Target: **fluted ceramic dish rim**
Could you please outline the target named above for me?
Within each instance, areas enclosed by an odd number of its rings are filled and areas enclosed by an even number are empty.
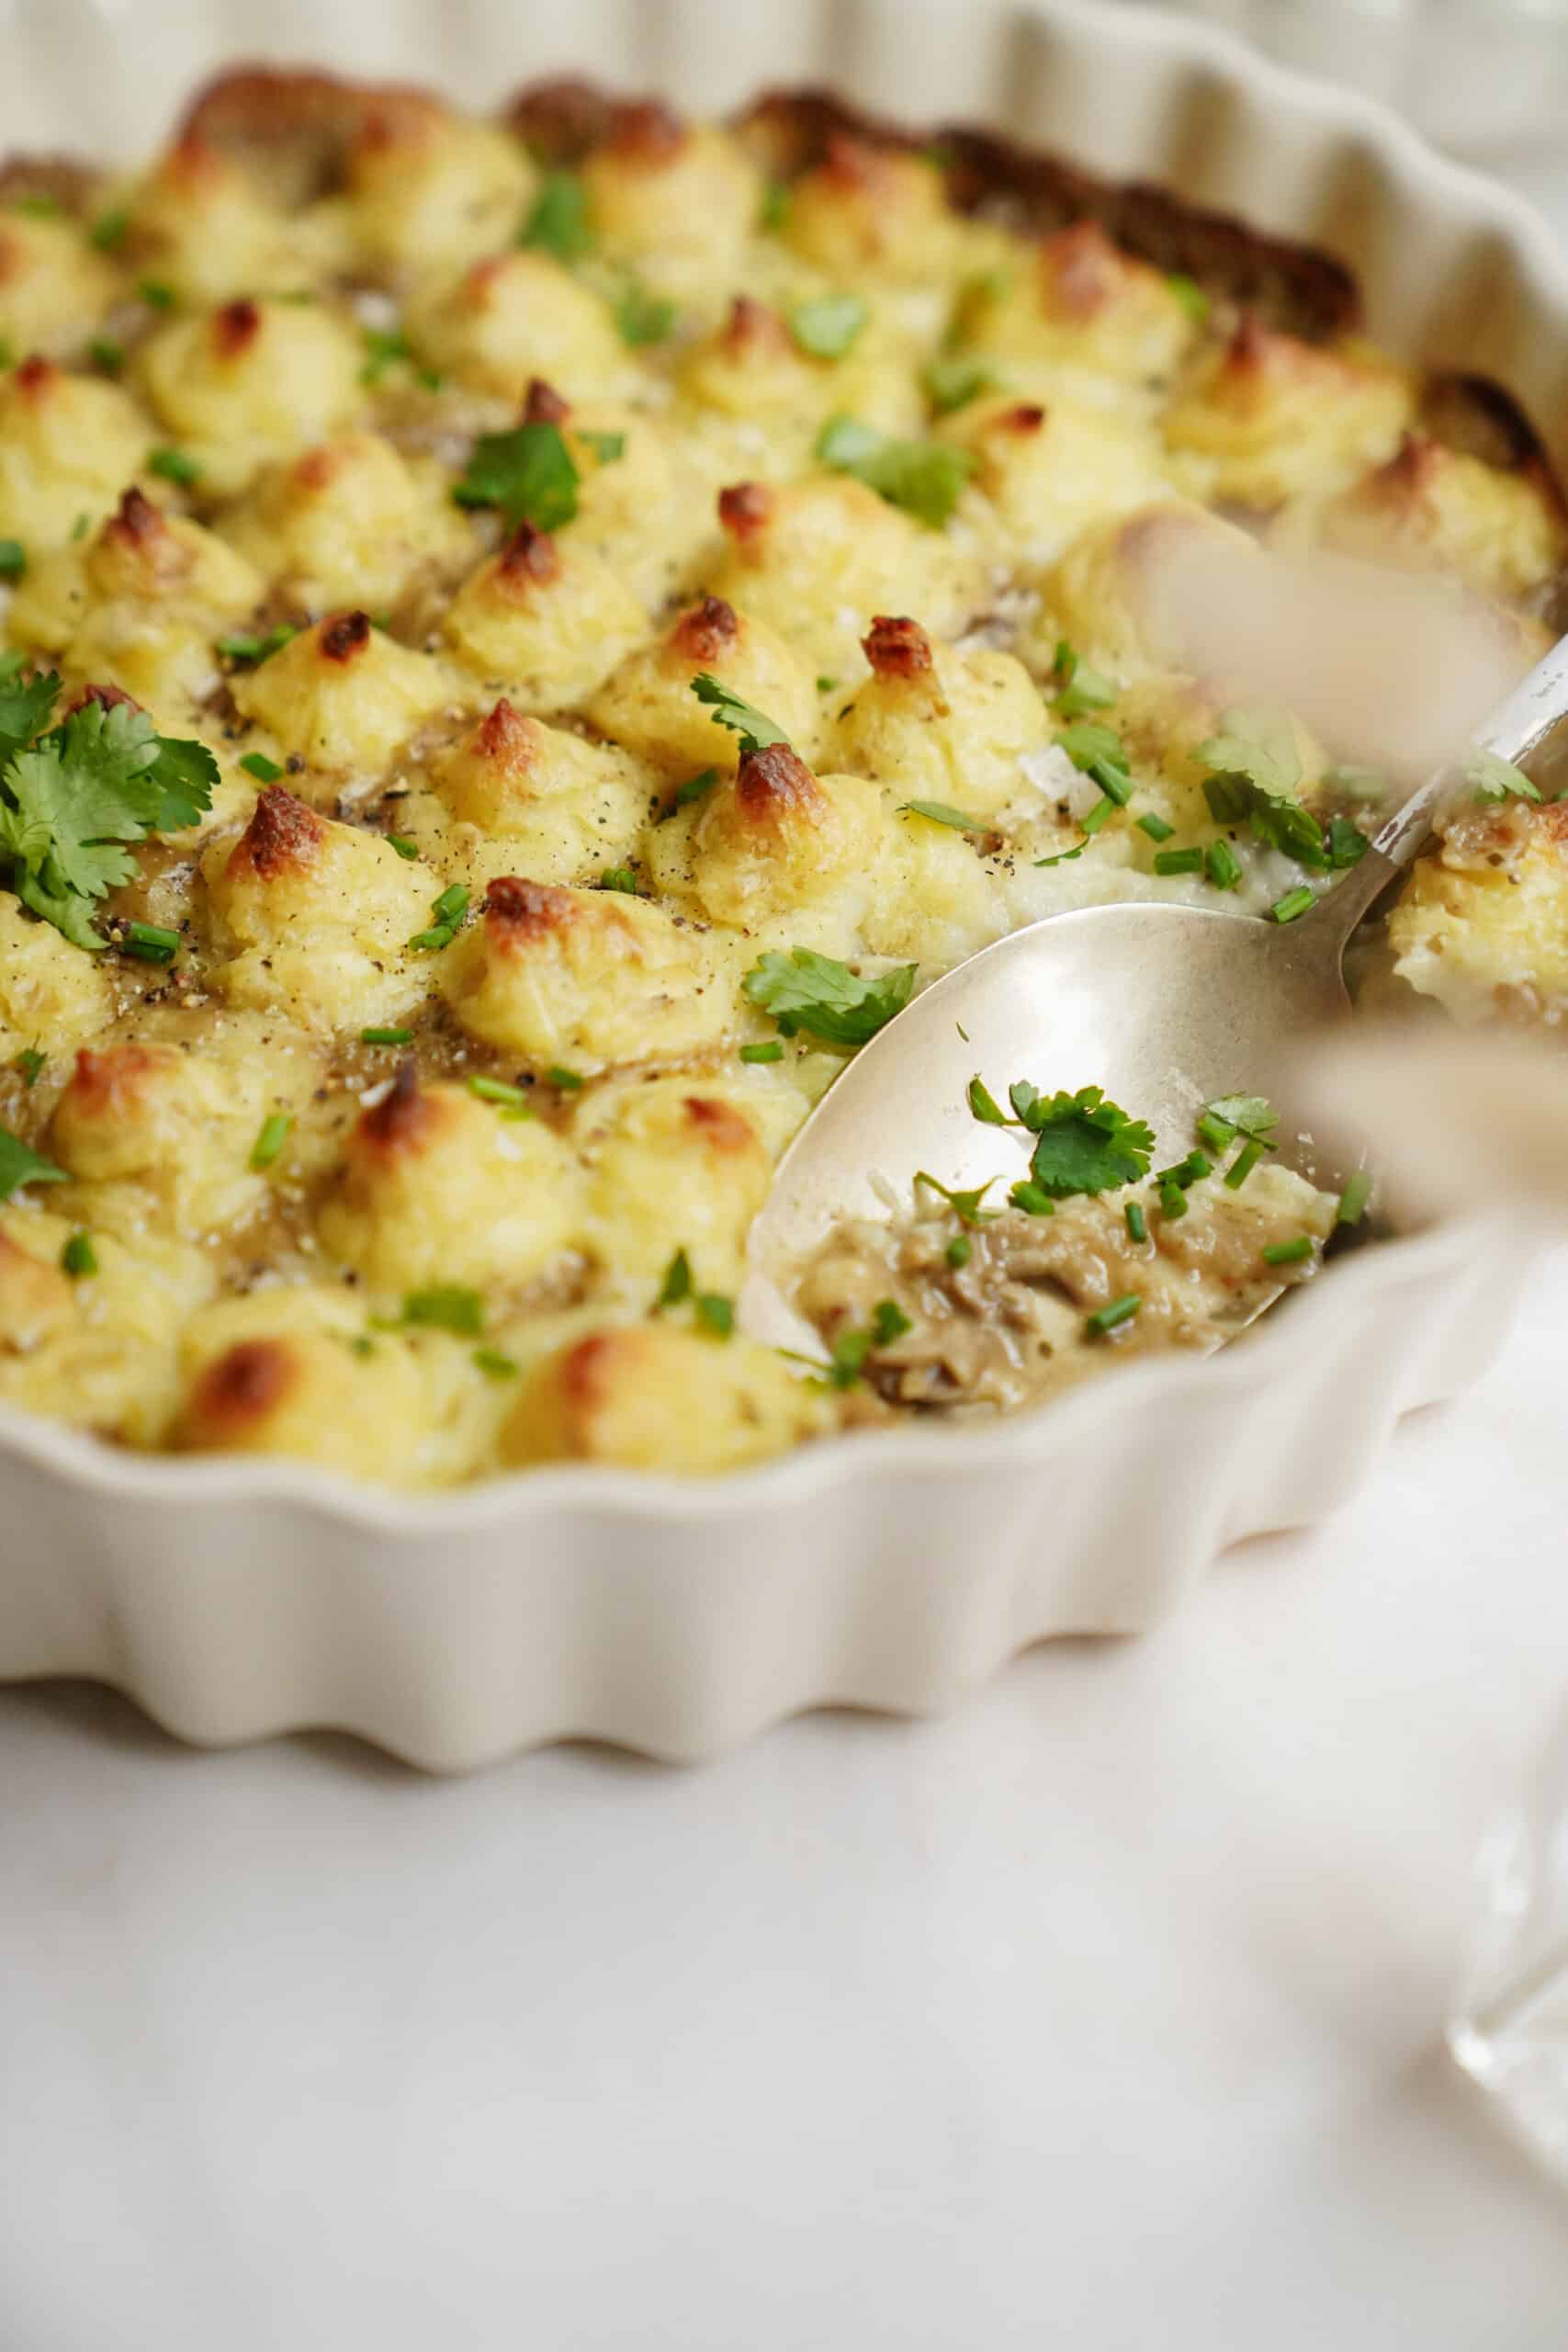
[[[190,1622],[172,1621],[181,1600],[147,1589],[104,1596],[118,1566],[97,1520],[105,1504],[122,1504],[146,1532],[149,1517],[172,1527],[188,1508],[231,1510],[249,1523],[299,1511],[366,1538],[367,1562],[444,1537],[461,1548],[453,1562],[478,1574],[500,1539],[508,1567],[539,1579],[538,1604],[559,1649],[563,1611],[545,1584],[580,1561],[595,1586],[601,1570],[589,1563],[597,1526],[692,1531],[689,1588],[721,1556],[704,1539],[765,1519],[771,1526],[841,1495],[858,1494],[895,1515],[904,1496],[1072,1461],[1080,1479],[1109,1481],[1125,1464],[1128,1430],[1189,1414],[1194,1428],[1224,1402],[1232,1442],[1245,1444],[1250,1423],[1290,1370],[1297,1387],[1314,1362],[1329,1373],[1381,1296],[1436,1306],[1453,1294],[1477,1373],[1499,1343],[1523,1263],[1524,1244],[1495,1217],[1450,1220],[1407,1238],[1357,1250],[1291,1298],[1282,1313],[1219,1356],[1144,1358],[1034,1411],[988,1427],[844,1433],[750,1469],[705,1481],[566,1463],[512,1474],[457,1490],[412,1494],[359,1485],[307,1464],[121,1453],[60,1423],[0,1406],[0,1515],[7,1514],[7,1468],[41,1473],[48,1484],[47,1520],[29,1514],[28,1491],[17,1487],[23,1543],[59,1543],[61,1577],[76,1577],[71,1636],[7,1621],[12,1601],[0,1580],[0,1674],[85,1673],[118,1685],[188,1737],[245,1739],[312,1724],[336,1723],[425,1764],[476,1764],[514,1747],[579,1733],[683,1757],[710,1753],[779,1716],[822,1703],[942,1704],[1022,1645],[1054,1633],[1127,1628],[1127,1579],[1099,1613],[1081,1600],[1085,1569],[1077,1559],[1060,1562],[1061,1619],[1020,1596],[1026,1563],[1000,1560],[987,1591],[988,1621],[972,1630],[970,1667],[933,1665],[921,1678],[918,1644],[890,1623],[886,1639],[905,1655],[865,1667],[867,1628],[856,1612],[871,1590],[873,1528],[860,1557],[863,1592],[845,1565],[845,1590],[836,1596],[837,1665],[826,1656],[798,1684],[728,1711],[713,1698],[728,1664],[739,1682],[761,1691],[768,1681],[754,1652],[695,1658],[705,1643],[744,1643],[747,1629],[692,1620],[693,1687],[684,1693],[638,1690],[635,1702],[612,1690],[628,1661],[615,1647],[633,1637],[606,1612],[603,1622],[572,1623],[571,1636],[590,1646],[581,1685],[595,1693],[565,1723],[561,1708],[517,1699],[514,1720],[491,1690],[468,1701],[434,1689],[412,1693],[397,1678],[418,1670],[414,1630],[393,1622],[407,1606],[387,1594],[381,1683],[367,1699],[355,1678],[361,1661],[344,1659],[339,1686],[356,1694],[321,1712],[301,1667],[297,1705],[274,1690],[285,1684],[302,1634],[328,1639],[329,1602],[312,1627],[269,1620],[275,1588],[230,1595],[236,1637],[247,1605],[260,1611],[250,1635],[271,1634],[274,1673],[247,1702],[202,1694],[201,1641],[215,1637],[196,1606],[222,1580],[226,1562],[181,1563],[175,1575],[205,1584],[185,1593]],[[972,6],[965,28],[998,46],[1023,21],[1043,28],[1070,58],[1070,71],[1098,51],[1094,67],[1112,93],[1117,64],[1136,60],[1139,72],[1165,74],[1164,113],[1190,101],[1201,77],[1239,124],[1238,137],[1258,130],[1271,110],[1330,141],[1367,143],[1391,181],[1390,214],[1413,198],[1451,225],[1502,233],[1524,299],[1555,322],[1560,380],[1568,389],[1568,274],[1544,225],[1521,200],[1471,170],[1443,160],[1375,101],[1306,80],[1258,56],[1221,28],[1105,0],[1037,0],[1037,6]],[[821,12],[815,62],[783,69],[769,56],[748,86],[831,82],[832,26],[879,24],[907,48],[915,20],[951,39],[950,15],[894,11],[883,0],[840,0]],[[1241,1480],[1234,1505],[1214,1514],[1211,1549],[1266,1527],[1300,1523],[1299,1460],[1311,1451],[1311,1428],[1280,1432],[1265,1413],[1269,1442],[1286,1436],[1292,1451],[1272,1465],[1274,1504]],[[1452,1331],[1428,1340],[1429,1363],[1417,1374],[1386,1365],[1382,1387],[1367,1400],[1369,1425],[1459,1386]],[[1071,136],[1035,142],[1089,172],[1159,186],[1155,130],[1144,165]],[[361,0],[344,10],[332,43],[300,60],[374,75],[408,67],[381,60],[344,27],[372,21]],[[938,110],[898,88],[898,48],[883,45],[888,86],[868,96],[863,64],[848,94],[859,103],[928,120]],[[922,1551],[919,1512],[905,1512],[897,1540],[908,1544],[910,1575],[931,1573],[962,1586],[973,1562]],[[1215,208],[1241,214],[1268,235],[1328,243],[1312,224],[1272,219],[1239,198]],[[1131,1621],[1142,1623],[1159,1609],[1177,1571],[1145,1563]],[[147,1641],[178,1654],[168,1672],[186,1679],[180,1704],[170,1703],[163,1679],[138,1656]],[[640,78],[640,59],[615,63],[586,41],[581,71],[625,84]],[[425,80],[441,85],[441,10],[430,0]],[[711,0],[661,0],[660,19],[716,19]],[[489,1628],[477,1590],[468,1594],[477,1680]],[[558,68],[551,56],[519,62],[505,86]],[[258,45],[250,36],[217,45],[231,62],[253,59]],[[322,1573],[340,1603],[342,1555],[322,1553]],[[204,0],[212,21],[243,22],[233,0]],[[604,29],[615,0],[592,0],[580,13]],[[1568,471],[1568,399],[1552,456]],[[694,104],[734,102],[749,93],[686,93]],[[725,1573],[740,1581],[755,1572],[730,1554]],[[1543,431],[1552,420],[1511,379]],[[15,1604],[25,1615],[27,1570],[16,1577]],[[1334,1476],[1325,1477],[1322,1510],[1339,1498]],[[876,1529],[879,1547],[895,1539],[889,1524]],[[1478,1292],[1474,1277],[1489,1266],[1495,1274]],[[1118,1520],[1107,1485],[1108,1527]]]

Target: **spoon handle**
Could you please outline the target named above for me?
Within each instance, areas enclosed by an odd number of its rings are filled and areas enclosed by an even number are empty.
[[[1445,767],[1427,779],[1382,828],[1360,860],[1307,919],[1338,956],[1357,924],[1386,888],[1418,854],[1428,837],[1434,812],[1451,786],[1454,770]],[[1568,638],[1561,639],[1472,738],[1472,747],[1517,764],[1536,750],[1568,712]]]

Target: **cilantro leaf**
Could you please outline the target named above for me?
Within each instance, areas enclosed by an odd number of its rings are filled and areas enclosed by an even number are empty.
[[[25,904],[77,944],[96,952],[106,944],[92,924],[90,904],[129,881],[136,870],[131,846],[165,822],[175,830],[193,822],[209,804],[218,772],[213,756],[199,743],[161,738],[146,711],[89,700],[69,714],[63,724],[13,756],[0,775],[0,853],[12,863],[12,887]]]
[[[62,683],[58,674],[51,671],[24,680],[20,675],[25,656],[14,650],[0,657],[0,765],[10,759],[47,724]]]
[[[592,250],[595,241],[586,187],[578,173],[560,169],[548,174],[516,240],[521,246],[546,251],[568,265]]]
[[[964,1226],[973,1227],[988,1219],[999,1216],[1002,1212],[982,1207],[986,1194],[998,1179],[993,1178],[973,1190],[953,1190],[926,1171],[918,1170],[913,1180],[916,1185],[923,1185],[939,1194],[948,1204]]]
[[[481,435],[476,440],[466,470],[452,492],[456,503],[466,507],[493,506],[499,510],[509,531],[525,520],[541,531],[553,531],[572,520],[577,512],[578,470],[559,427],[547,423],[528,423],[510,432]]]
[[[152,830],[163,833],[175,832],[195,824],[211,807],[212,791],[220,780],[219,763],[206,745],[197,741],[157,738],[158,755],[150,773],[164,796]]]
[[[742,756],[769,746],[787,743],[789,739],[783,729],[754,707],[748,704],[720,681],[706,672],[697,673],[691,682],[692,691],[699,701],[711,708],[715,722],[737,732],[740,739],[739,748]]]
[[[748,1001],[773,1015],[784,1035],[792,1036],[801,1028],[829,1044],[861,1046],[908,1002],[918,967],[913,964],[897,967],[874,978],[856,974],[845,964],[806,948],[795,948],[788,956],[778,951],[766,952],[741,983]]]
[[[933,529],[946,523],[977,463],[975,454],[955,445],[897,437],[851,416],[839,414],[829,419],[817,440],[816,455],[832,470],[849,474]]]
[[[1044,1097],[1022,1082],[1010,1091],[1015,1112],[1036,1138],[1031,1160],[1032,1178],[1051,1199],[1098,1193],[1141,1179],[1147,1174],[1155,1139],[1148,1125],[1129,1116],[1096,1086]]]
[[[1199,744],[1197,756],[1214,772],[1246,777],[1262,792],[1274,796],[1290,796],[1301,780],[1301,766],[1289,714],[1267,706],[1243,706],[1226,711],[1222,718],[1220,733]]]
[[[1512,796],[1534,803],[1540,803],[1541,792],[1517,765],[1488,751],[1476,750],[1468,754],[1461,768],[1464,780],[1472,786],[1477,802],[1500,803]]]
[[[0,1125],[0,1201],[7,1200],[19,1187],[33,1182],[58,1182],[69,1181],[68,1173],[35,1152],[7,1128]]]

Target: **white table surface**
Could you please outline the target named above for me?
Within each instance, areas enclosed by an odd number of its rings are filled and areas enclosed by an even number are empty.
[[[840,1715],[801,1720],[713,1768],[678,1772],[583,1748],[548,1751],[463,1782],[428,1781],[335,1737],[197,1758],[108,1695],[64,1686],[0,1693],[0,2352],[1562,2352],[1568,2340],[1568,2202],[1511,2149],[1440,2050],[1479,1835],[1568,1679],[1568,1263],[1548,1269],[1506,1355],[1468,1399],[1407,1423],[1374,1480],[1330,1526],[1233,1552],[1180,1616],[1142,1641],[1035,1651],[953,1718],[913,1726]],[[1531,188],[1568,228],[1568,180],[1537,161]]]

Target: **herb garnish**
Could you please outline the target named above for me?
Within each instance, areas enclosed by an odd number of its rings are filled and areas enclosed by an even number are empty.
[[[0,578],[12,582],[21,578],[27,568],[26,551],[21,542],[14,538],[2,538],[0,542]]]
[[[848,965],[807,948],[795,948],[788,955],[771,950],[746,974],[741,986],[749,1001],[773,1015],[784,1037],[803,1029],[827,1043],[853,1047],[863,1045],[902,1010],[910,998],[918,965],[898,966],[874,978],[854,973]]]
[[[552,532],[575,517],[580,474],[559,427],[550,423],[527,423],[509,432],[481,435],[475,441],[468,464],[452,494],[457,503],[469,508],[491,506],[499,510],[508,531],[526,521],[541,531]]]
[[[73,1280],[96,1275],[99,1270],[97,1257],[89,1236],[85,1230],[77,1230],[69,1237],[62,1249],[60,1261],[62,1271]]]
[[[278,1159],[292,1123],[287,1114],[274,1113],[265,1119],[259,1132],[250,1156],[249,1165],[254,1171],[260,1172],[271,1167]]]
[[[946,523],[977,463],[975,454],[953,444],[900,438],[849,415],[833,415],[823,427],[816,445],[816,454],[829,469],[852,476],[888,502],[935,529]]]
[[[412,1042],[413,1031],[406,1026],[368,1027],[361,1031],[360,1039],[363,1044],[379,1046],[395,1046]]]
[[[1020,1126],[1035,1137],[1031,1161],[1031,1180],[1053,1201],[1078,1194],[1095,1195],[1147,1175],[1155,1139],[1151,1129],[1106,1099],[1102,1089],[1093,1087],[1045,1096],[1027,1081],[1016,1081],[1008,1091],[1013,1115],[1007,1116],[977,1077],[970,1081],[968,1102],[972,1115],[984,1124]]]
[[[1540,790],[1517,765],[1488,751],[1476,750],[1468,754],[1461,771],[1464,780],[1472,786],[1475,802],[1482,804],[1500,803],[1512,796],[1538,805],[1543,797]]]
[[[18,1189],[29,1183],[64,1182],[70,1181],[67,1172],[34,1151],[11,1131],[0,1125],[0,1201],[7,1200]]]
[[[988,363],[961,352],[939,355],[929,361],[921,372],[921,384],[937,415],[950,414],[964,406],[984,392],[996,388],[997,379]]]
[[[777,1039],[764,1042],[742,1045],[739,1050],[739,1059],[743,1063],[750,1065],[778,1062],[784,1057],[784,1046]]]
[[[994,1177],[973,1190],[953,1190],[926,1171],[917,1170],[913,1182],[925,1186],[942,1197],[965,1228],[973,1228],[1000,1215],[1001,1211],[983,1208],[984,1196],[998,1180]],[[949,1264],[958,1265],[967,1261],[968,1250],[960,1258],[954,1258],[951,1243],[947,1252]]]
[[[484,1307],[480,1293],[462,1285],[442,1284],[412,1293],[405,1297],[400,1321],[406,1327],[439,1329],[462,1336],[478,1336],[483,1331]]]
[[[209,807],[220,772],[212,753],[199,741],[160,737],[149,714],[128,705],[86,701],[44,734],[61,683],[54,673],[21,679],[21,654],[0,655],[0,859],[11,863],[11,888],[28,907],[77,944],[97,953],[107,944],[92,923],[92,904],[131,879],[137,868],[131,848],[153,831],[173,832],[194,823]]]
[[[699,701],[711,708],[714,722],[736,732],[739,738],[739,751],[742,758],[759,750],[789,741],[784,730],[712,674],[705,672],[693,676],[690,688]],[[716,771],[705,771],[702,777],[694,778],[677,794],[676,806],[682,805],[682,797],[698,797],[694,787],[709,776],[716,780]]]
[[[547,252],[568,265],[592,251],[595,243],[586,187],[578,173],[559,169],[547,175],[516,239],[521,246]]]
[[[690,1301],[698,1327],[710,1336],[728,1339],[734,1329],[734,1303],[721,1294],[696,1291],[688,1253],[683,1247],[676,1250],[667,1268],[652,1311],[660,1314]]]
[[[1089,1315],[1085,1323],[1086,1334],[1090,1337],[1105,1336],[1129,1322],[1138,1314],[1143,1302],[1140,1294],[1126,1294]]]
[[[1082,659],[1069,640],[1065,639],[1058,640],[1052,672],[1058,687],[1055,707],[1058,716],[1070,721],[1096,710],[1111,707],[1118,698],[1118,689],[1114,683]]]
[[[185,452],[171,446],[152,449],[146,461],[147,470],[182,488],[192,488],[201,478],[201,469],[198,464]]]
[[[239,763],[242,769],[259,782],[265,784],[275,783],[283,776],[285,770],[280,764],[261,752],[252,752],[242,757]]]
[[[438,952],[449,945],[456,937],[468,908],[470,892],[467,886],[455,884],[443,890],[433,905],[431,926],[410,938],[407,944],[410,948],[423,952]]]
[[[624,342],[633,348],[657,344],[668,338],[675,323],[676,307],[672,300],[653,295],[634,279],[626,286],[614,305],[615,322]]]
[[[946,803],[918,799],[898,805],[898,813],[911,813],[936,823],[963,832],[983,834],[995,831],[996,828],[989,820],[977,819]]]
[[[234,633],[217,639],[216,643],[218,652],[230,661],[254,666],[264,662],[290,641],[299,632],[295,625],[281,622],[266,632],[258,634]]]
[[[845,356],[863,332],[870,317],[868,306],[860,295],[847,291],[807,300],[796,304],[788,316],[789,330],[799,349],[812,357],[835,360]]]
[[[38,1046],[25,1048],[17,1054],[12,1065],[20,1077],[25,1087],[30,1091],[47,1066],[47,1057]]]
[[[1303,1262],[1311,1256],[1313,1249],[1312,1236],[1303,1233],[1285,1241],[1266,1245],[1261,1253],[1264,1263],[1274,1266]]]

